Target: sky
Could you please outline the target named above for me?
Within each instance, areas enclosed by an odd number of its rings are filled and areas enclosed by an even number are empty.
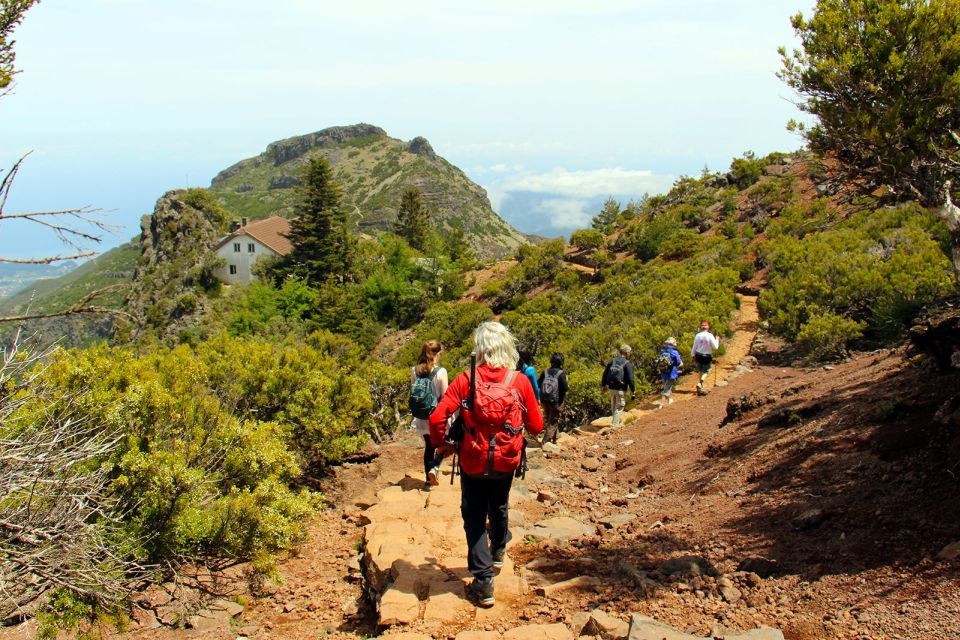
[[[41,0],[15,32],[18,75],[13,92],[0,98],[0,167],[4,172],[27,152],[4,212],[94,207],[113,228],[99,248],[114,247],[139,233],[139,220],[166,190],[205,185],[223,168],[263,151],[269,142],[330,127],[365,122],[382,127],[394,138],[426,137],[437,151],[487,190],[494,208],[522,231],[556,236],[587,225],[606,196],[622,201],[667,190],[677,177],[724,169],[747,149],[759,154],[800,148],[801,140],[784,128],[788,119],[800,117],[792,91],[777,78],[779,46],[796,47],[789,16],[812,9],[812,0],[486,0],[477,3],[442,0],[273,0],[269,3],[237,0]],[[22,258],[69,253],[56,238],[36,225],[6,221],[0,227],[0,256]]]

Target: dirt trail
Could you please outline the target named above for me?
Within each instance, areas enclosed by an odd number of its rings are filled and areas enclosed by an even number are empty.
[[[740,363],[749,353],[756,338],[759,324],[758,296],[738,294],[740,305],[733,324],[734,334],[729,340],[723,342],[724,353],[715,359],[710,373],[704,383],[704,390],[709,393],[720,382],[725,383],[749,370]],[[699,378],[697,372],[681,376],[674,388],[673,393],[675,402],[688,400],[697,396],[696,387]],[[646,398],[639,400],[634,408],[624,412],[623,418],[624,422],[631,422],[657,409],[660,398],[659,391]],[[611,422],[610,415],[591,422],[592,426],[598,428],[609,426]],[[689,361],[689,353],[680,356]]]

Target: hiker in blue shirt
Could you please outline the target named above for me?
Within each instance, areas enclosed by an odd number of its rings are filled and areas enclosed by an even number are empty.
[[[657,370],[660,374],[663,384],[662,396],[659,404],[658,409],[662,409],[666,404],[672,404],[673,400],[671,396],[673,387],[679,375],[679,369],[683,364],[677,348],[677,342],[674,337],[670,337],[665,340],[664,345],[659,354],[656,363]]]
[[[523,372],[530,381],[536,398],[539,403],[540,399],[540,394],[535,367],[533,365],[533,356],[527,348],[522,348],[518,351],[519,355],[519,360],[517,366],[517,371]]]

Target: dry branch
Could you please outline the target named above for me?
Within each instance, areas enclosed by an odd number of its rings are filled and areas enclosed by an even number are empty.
[[[4,350],[0,371],[0,496],[0,617],[0,621],[25,616],[27,606],[52,590],[63,589],[94,602],[107,604],[121,599],[151,574],[150,568],[118,556],[115,550],[120,539],[117,506],[107,494],[109,477],[102,462],[115,450],[121,435],[104,429],[80,411],[81,394],[66,395],[45,387],[40,381],[47,353],[23,351],[18,330],[10,347]]]

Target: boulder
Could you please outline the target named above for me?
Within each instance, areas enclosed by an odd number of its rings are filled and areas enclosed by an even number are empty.
[[[821,508],[812,508],[804,511],[793,520],[793,525],[796,530],[808,530],[820,527],[830,516],[830,513]]]
[[[546,505],[551,505],[557,503],[559,500],[558,496],[554,493],[550,491],[545,490],[538,492],[537,497],[537,501],[544,503]]]
[[[571,517],[565,516],[550,518],[536,523],[529,533],[539,540],[548,540],[559,541],[586,535],[592,535],[596,533],[596,529],[577,520]]]
[[[594,609],[589,613],[589,618],[583,628],[582,635],[598,636],[606,640],[617,640],[628,637],[629,629],[629,623],[614,617],[599,609]]]
[[[213,601],[207,607],[212,611],[222,611],[227,613],[231,617],[235,617],[243,613],[245,607],[233,601],[221,598]]]
[[[633,521],[636,520],[636,515],[628,513],[623,514],[615,514],[603,517],[598,519],[597,522],[609,529],[615,529]]]
[[[729,586],[720,586],[719,591],[724,600],[729,604],[733,604],[740,600],[742,596],[740,590],[731,585]]]
[[[573,640],[573,635],[569,629],[563,624],[555,623],[557,624],[543,624],[527,625],[513,628],[506,631],[501,638],[504,640]]]
[[[637,614],[632,614],[627,639],[630,640],[704,640],[702,638],[685,633],[658,622],[652,618]]]
[[[602,581],[592,576],[581,575],[570,579],[559,582],[541,586],[536,588],[535,592],[538,596],[547,597],[557,593],[569,590],[582,590],[593,589],[602,585]]]
[[[717,574],[716,570],[708,560],[700,556],[690,555],[665,560],[659,567],[659,572],[663,575],[704,575],[713,576]]]
[[[581,467],[585,470],[590,472],[594,472],[599,470],[601,466],[600,460],[596,458],[586,458],[581,461]]]
[[[779,570],[779,566],[776,561],[761,557],[756,556],[746,558],[739,563],[737,571],[742,572],[752,573],[764,579],[768,578],[776,574]]]
[[[938,559],[951,562],[960,559],[960,540],[959,540],[944,547],[937,555]]]

